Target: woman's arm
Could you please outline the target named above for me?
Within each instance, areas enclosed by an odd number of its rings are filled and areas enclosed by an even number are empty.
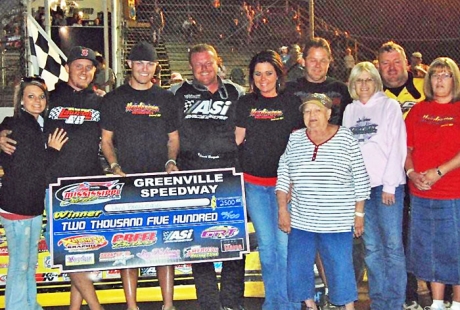
[[[237,145],[239,145],[243,142],[245,138],[246,128],[238,127],[236,127],[235,132],[235,136]]]
[[[413,147],[407,147],[407,154],[405,164],[406,174],[409,180],[414,183],[415,186],[420,190],[427,190],[431,189],[430,185],[428,185],[425,179],[425,173],[421,172],[416,172],[414,168],[414,165],[412,157]]]
[[[276,193],[278,205],[278,223],[279,227],[282,231],[286,233],[290,233],[291,229],[291,224],[290,213],[288,209],[288,193],[285,192],[277,189]]]

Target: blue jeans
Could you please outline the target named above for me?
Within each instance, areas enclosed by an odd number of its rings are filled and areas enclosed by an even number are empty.
[[[10,220],[0,217],[0,220],[5,230],[9,255],[9,259],[5,295],[5,305],[7,310],[23,310],[27,309],[34,310],[42,309],[37,300],[37,291],[35,275],[38,258],[38,243],[40,238],[42,221],[42,216],[37,216],[30,219],[20,220]]]
[[[251,184],[246,182],[245,185],[247,208],[255,229],[258,245],[259,255],[261,263],[263,280],[265,289],[265,301],[262,308],[264,310],[271,310],[288,309],[287,282],[287,276],[286,272],[287,266],[287,245],[288,239],[287,234],[281,231],[278,227],[278,208],[275,190],[275,186],[262,186]]]
[[[383,186],[375,187],[371,189],[370,199],[366,200],[365,205],[365,229],[363,237],[365,242],[366,252],[365,260],[368,272],[369,292],[372,310],[389,309],[401,309],[404,305],[407,277],[404,250],[402,236],[403,202],[404,204],[404,185],[401,185],[396,188],[395,195],[395,203],[389,206],[382,203],[382,198]]]
[[[314,299],[315,293],[315,281],[314,266],[316,254],[318,251],[323,262],[329,289],[329,300],[335,305],[344,305],[357,300],[357,290],[355,277],[354,273],[352,251],[353,247],[353,236],[352,232],[331,233],[318,233],[305,231],[292,228],[288,238],[288,286],[289,298],[292,304],[298,304],[296,309],[301,310],[300,302],[309,299]]]

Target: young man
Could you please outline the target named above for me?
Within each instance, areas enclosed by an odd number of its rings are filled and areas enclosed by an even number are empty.
[[[179,149],[179,138],[178,129],[179,116],[177,108],[174,102],[174,96],[169,92],[153,84],[152,80],[158,61],[158,56],[153,46],[145,42],[140,42],[132,48],[127,62],[132,71],[131,76],[127,84],[123,85],[106,95],[101,112],[102,142],[102,151],[114,173],[123,176],[127,173],[169,172],[177,170],[176,160]],[[173,302],[174,280],[174,266],[157,266],[157,273],[164,301],[163,310],[174,310]],[[138,268],[121,269],[121,274],[128,310],[137,310],[136,292],[138,280]],[[117,147],[116,153],[114,143]]]

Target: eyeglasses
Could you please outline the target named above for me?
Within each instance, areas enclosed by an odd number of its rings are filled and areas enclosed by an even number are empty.
[[[32,76],[30,77],[24,77],[21,79],[21,83],[26,83],[37,82],[43,84],[46,88],[46,85],[45,80],[38,76]]]
[[[452,78],[453,75],[450,73],[440,73],[436,74],[432,74],[431,76],[431,79],[437,80],[441,80],[441,81],[445,80],[449,78]]]
[[[357,84],[362,84],[360,85],[367,84],[374,82],[375,81],[371,78],[366,78],[368,79],[358,79],[354,82]]]

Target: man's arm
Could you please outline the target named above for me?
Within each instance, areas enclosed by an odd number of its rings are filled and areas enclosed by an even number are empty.
[[[114,174],[117,174],[121,176],[126,176],[126,175],[122,170],[121,166],[118,163],[117,158],[115,153],[115,149],[113,143],[113,139],[114,133],[111,131],[107,131],[109,130],[102,129],[102,134],[101,145],[102,151]]]
[[[169,173],[173,171],[178,171],[179,169],[177,168],[176,161],[179,152],[180,146],[179,134],[178,130],[176,130],[168,134],[168,138],[169,138],[167,146],[168,150],[168,160],[165,165],[166,172]]]
[[[17,144],[17,141],[7,137],[8,135],[12,133],[12,131],[10,130],[5,130],[7,129],[0,131],[0,147],[1,151],[2,151],[9,155],[12,155],[16,149],[15,145]]]

